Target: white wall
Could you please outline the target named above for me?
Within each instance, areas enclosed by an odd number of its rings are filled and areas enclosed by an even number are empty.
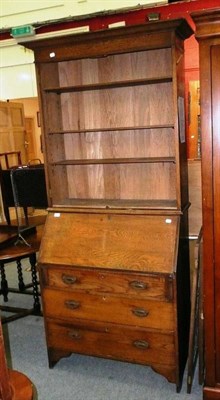
[[[167,0],[30,0],[32,1],[24,0],[1,0],[1,7],[0,28],[17,26],[24,24],[40,22],[72,16],[84,15],[97,12],[138,6],[139,5],[154,5],[158,3],[162,4],[167,3]]]
[[[17,45],[14,41],[10,44],[8,40],[7,43],[0,42],[0,99],[3,100],[20,98],[35,97],[37,96],[36,79],[35,72],[34,59],[33,52],[24,48],[23,46]]]
[[[74,0],[34,0],[30,1],[26,0],[0,0],[0,29],[7,29],[26,24],[30,24],[77,16],[90,14],[103,11],[132,7],[140,5],[147,6],[167,3],[167,0]],[[0,100],[36,97],[37,95],[36,80],[34,64],[34,58],[31,50],[24,49],[14,38],[0,41]]]

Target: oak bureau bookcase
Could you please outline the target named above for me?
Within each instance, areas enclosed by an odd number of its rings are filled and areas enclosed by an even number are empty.
[[[184,19],[152,22],[136,26],[125,27],[27,42],[25,46],[34,50],[42,117],[44,150],[49,204],[49,210],[39,256],[39,266],[49,363],[51,367],[62,357],[74,353],[78,353],[115,359],[148,365],[174,383],[179,391],[187,355],[190,306],[189,285],[188,230],[187,216],[188,200],[185,132],[184,127],[184,40],[194,32]]]

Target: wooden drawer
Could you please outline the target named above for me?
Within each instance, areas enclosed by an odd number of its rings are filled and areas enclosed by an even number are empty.
[[[57,288],[78,291],[85,291],[88,293],[110,293],[131,295],[135,297],[153,298],[159,300],[172,300],[173,296],[173,279],[169,275],[165,276],[155,275],[151,274],[147,275],[141,274],[121,273],[85,268],[86,269],[78,268],[58,268],[50,267],[46,268],[41,268],[44,279],[44,284],[53,288]]]
[[[153,366],[155,370],[163,371],[164,375],[168,374],[167,378],[174,382],[176,378],[175,373],[175,364],[176,360],[175,349],[175,339],[173,334],[162,334],[157,332],[153,332],[142,328],[138,329],[129,326],[95,323],[92,321],[82,322],[82,321],[72,324],[65,323],[58,321],[47,319],[46,324],[48,346],[49,350],[53,349],[84,354],[138,363]]]
[[[109,294],[99,295],[95,295],[79,292],[75,292],[71,293],[66,291],[56,290],[47,288],[43,292],[43,296],[44,314],[51,317],[65,319],[78,319],[110,322],[149,328],[154,328],[162,330],[174,330],[175,323],[174,316],[173,304],[169,302],[154,301],[134,298],[126,296],[108,295]]]

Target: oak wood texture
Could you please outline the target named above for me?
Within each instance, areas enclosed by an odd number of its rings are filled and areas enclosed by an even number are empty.
[[[141,273],[139,274],[126,272],[122,275],[119,271],[92,269],[94,268],[74,268],[68,269],[65,265],[64,267],[54,268],[47,268],[44,277],[44,284],[54,289],[63,289],[74,290],[74,292],[85,292],[89,294],[104,293],[130,295],[133,297],[169,301],[173,299],[172,286],[166,276],[155,274],[145,274]],[[172,277],[170,277],[170,281],[172,281]]]
[[[176,264],[178,243],[177,240],[179,232],[179,216],[173,216],[170,218],[163,216],[154,217],[149,215],[145,217],[141,216],[106,215],[92,214],[60,213],[57,215],[56,211],[49,213],[45,226],[38,259],[39,263],[50,264],[69,265],[104,268],[139,271],[173,274],[176,270]],[[51,232],[53,232],[53,238],[51,241]]]
[[[220,243],[220,232],[219,228],[220,208],[220,195],[219,191],[220,183],[220,138],[219,134],[220,124],[220,77],[219,73],[220,57],[220,9],[216,9],[208,12],[201,12],[192,15],[196,25],[196,37],[199,43],[200,59],[201,114],[202,150],[202,185],[203,199],[202,203],[203,217],[203,262],[204,266],[203,273],[204,301],[204,336],[205,347],[204,351],[205,367],[205,379],[203,395],[204,400],[214,400],[220,398],[220,286],[220,257],[219,253]]]
[[[154,369],[166,370],[165,375],[170,381],[175,381],[175,347],[173,335],[168,333],[163,333],[140,328],[138,330],[132,327],[117,324],[102,323],[91,321],[88,322],[78,321],[73,324],[66,322],[56,321],[48,318],[47,325],[48,332],[51,332],[48,344],[49,348],[62,348],[67,351],[85,354],[92,354],[96,356],[122,360],[143,364],[149,363],[154,365]]]
[[[154,370],[163,375],[180,390],[187,353],[189,326],[189,282],[187,209],[189,205],[184,122],[184,50],[183,41],[192,34],[192,30],[184,19],[146,24],[26,43],[25,46],[34,50],[41,106],[44,148],[49,206],[48,214],[38,259],[48,352],[49,366],[53,367],[58,360],[75,352],[150,365]]]
[[[123,325],[138,326],[148,328],[172,331],[174,324],[173,304],[158,301],[154,301],[143,299],[136,299],[132,297],[112,295],[104,294],[106,295],[88,295],[84,293],[73,293],[69,294],[64,291],[58,291],[49,289],[45,289],[44,294],[45,307],[44,308],[47,316],[67,320],[76,319],[104,321],[114,323],[118,323],[119,320]]]
[[[34,49],[42,108],[45,155],[47,172],[49,205],[56,206],[70,204],[74,201],[113,200],[123,201],[127,199],[140,200],[167,201],[167,208],[176,202],[176,210],[187,205],[187,179],[184,172],[185,139],[179,141],[179,127],[176,115],[183,119],[182,110],[178,105],[178,99],[184,99],[184,86],[182,77],[184,64],[183,47],[183,39],[191,35],[192,31],[185,20],[173,20],[168,22],[150,23],[144,25],[73,36],[71,41],[69,37],[25,43],[25,46]],[[57,180],[63,184],[57,186]]]

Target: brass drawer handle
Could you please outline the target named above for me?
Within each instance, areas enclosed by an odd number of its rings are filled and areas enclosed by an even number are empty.
[[[72,276],[63,274],[62,277],[62,281],[66,284],[71,285],[75,283],[76,283],[77,279],[75,276]]]
[[[80,306],[80,302],[72,300],[66,300],[65,302],[65,306],[69,309],[73,310],[79,308]]]
[[[138,348],[138,349],[142,349],[144,350],[149,348],[149,343],[147,341],[141,340],[137,340],[133,342],[134,346]]]
[[[132,281],[128,283],[130,284],[129,285],[134,289],[146,290],[148,287],[148,286],[145,282],[141,281]]]
[[[132,311],[132,312],[135,316],[140,317],[147,317],[149,313],[147,310],[141,308],[137,308],[133,310]]]
[[[78,339],[76,340],[81,339],[81,335],[78,331],[74,330],[68,332],[68,336],[72,339]]]

